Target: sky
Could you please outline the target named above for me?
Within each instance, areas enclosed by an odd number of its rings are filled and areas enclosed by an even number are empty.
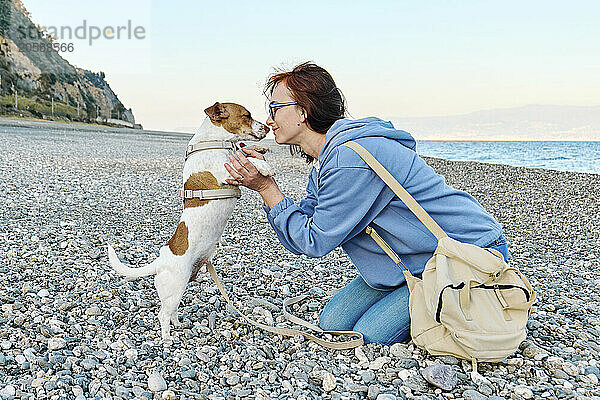
[[[599,106],[600,100],[600,2],[594,1],[376,1],[234,1],[104,0],[100,2],[73,0],[23,0],[34,22],[44,26],[96,26],[101,27],[128,25],[144,27],[144,39],[97,39],[90,45],[89,40],[58,38],[57,42],[74,43],[74,51],[61,53],[71,64],[94,71],[104,71],[109,84],[126,107],[131,107],[138,123],[151,130],[193,131],[205,117],[203,110],[217,101],[232,101],[246,106],[255,118],[264,122],[266,118],[263,84],[275,68],[291,68],[302,61],[311,60],[329,71],[344,94],[352,117],[376,116],[385,119],[464,114],[474,111],[537,104]]]

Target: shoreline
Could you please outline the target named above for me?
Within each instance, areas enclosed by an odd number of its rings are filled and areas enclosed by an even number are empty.
[[[459,160],[449,159],[438,157],[427,156],[423,155],[419,155],[420,158],[427,159],[436,160],[453,163],[458,163],[471,164],[469,163],[479,164],[485,166],[500,166],[513,168],[517,169],[532,170],[538,170],[543,172],[547,172],[567,174],[581,174],[595,176],[600,176],[600,172],[593,172],[571,171],[567,171],[549,168],[528,166],[522,166],[500,163],[485,162],[481,161],[473,160]]]
[[[181,132],[159,131],[136,129],[124,127],[113,127],[105,125],[83,123],[77,122],[67,122],[49,121],[34,119],[21,119],[9,117],[0,117],[0,126],[19,128],[41,129],[64,130],[76,131],[79,130],[101,132],[111,132],[131,134],[142,134],[168,136],[185,137],[191,138],[193,134]]]

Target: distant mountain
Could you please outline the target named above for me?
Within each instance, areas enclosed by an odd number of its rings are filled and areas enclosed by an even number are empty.
[[[473,112],[468,114],[451,116],[408,118],[388,118],[396,128],[407,131],[420,140],[557,140],[600,141],[600,106],[589,106],[528,105],[520,107],[488,110]]]
[[[104,72],[96,73],[72,66],[53,47],[54,42],[52,37],[33,24],[27,11],[20,0],[0,0],[0,115],[22,115],[49,119],[52,112],[55,116],[75,121],[117,123],[121,120],[133,126],[135,121],[132,111],[124,106],[105,80]]]

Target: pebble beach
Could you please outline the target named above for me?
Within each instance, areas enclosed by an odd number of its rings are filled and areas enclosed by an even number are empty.
[[[480,379],[470,380],[471,363],[451,357],[433,357],[407,343],[388,346],[370,343],[353,350],[328,350],[299,336],[290,338],[268,333],[246,323],[227,304],[207,272],[189,285],[179,308],[180,327],[171,329],[172,340],[161,340],[157,316],[160,303],[151,277],[127,281],[113,272],[107,262],[106,243],[111,243],[122,261],[138,267],[154,259],[175,230],[183,207],[176,191],[180,188],[185,148],[191,135],[112,129],[83,128],[24,123],[14,124],[0,122],[0,348],[0,399],[378,399],[469,399],[600,399],[600,175],[427,158],[427,163],[446,178],[447,184],[470,193],[503,225],[511,260],[530,280],[540,297],[528,323],[528,337],[517,352],[500,363],[479,365]],[[317,324],[318,312],[334,294],[358,274],[341,248],[319,259],[293,255],[282,247],[267,221],[259,195],[245,188],[221,239],[214,264],[230,297],[239,309],[258,322],[301,329],[283,318],[282,300],[308,292],[311,298],[291,308],[296,315]],[[270,150],[265,156],[277,171],[276,179],[283,192],[298,202],[304,196],[309,165],[272,141],[260,142]]]

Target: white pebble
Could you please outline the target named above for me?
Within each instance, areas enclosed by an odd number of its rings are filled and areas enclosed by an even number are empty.
[[[412,351],[408,349],[406,345],[401,343],[394,343],[390,348],[390,354],[395,357],[402,358],[411,358],[412,354]]]
[[[177,398],[176,394],[172,391],[171,390],[167,390],[162,393],[162,399],[167,400],[173,400],[177,399]]]
[[[412,395],[412,389],[404,385],[401,385],[399,388],[399,392],[401,392],[407,397],[411,397]]]
[[[572,376],[576,376],[579,374],[579,370],[578,367],[573,364],[569,362],[564,362],[562,365],[562,367],[563,371]]]
[[[23,355],[25,356],[28,361],[32,362],[36,360],[35,351],[33,348],[28,348],[23,351]]]
[[[556,356],[549,356],[545,361],[546,364],[551,371],[553,371],[561,367],[564,362],[565,361],[561,358]]]
[[[44,379],[40,378],[36,378],[32,380],[30,385],[31,385],[32,388],[37,388],[42,386],[44,382]]]
[[[514,387],[514,393],[524,398],[525,399],[530,399],[533,397],[533,393],[528,387],[521,385]]]
[[[336,380],[334,376],[334,375],[329,372],[326,372],[323,378],[323,383],[322,381],[324,392],[329,392],[335,389],[336,385]]]
[[[369,369],[378,370],[380,370],[384,365],[390,361],[390,358],[386,356],[382,356],[377,358],[371,362],[370,361],[369,368]]]
[[[85,312],[87,316],[88,315],[93,316],[100,315],[101,313],[101,312],[100,308],[96,306],[92,306],[92,307],[87,308]]]
[[[524,361],[523,358],[516,357],[514,358],[510,358],[506,360],[507,364],[509,365],[513,365],[518,368],[519,368],[523,365]]]
[[[129,359],[136,359],[138,355],[138,351],[135,349],[129,349],[124,352],[125,357]]]
[[[205,353],[200,351],[197,351],[196,354],[196,356],[200,361],[205,362],[205,363],[210,361],[210,357]]]
[[[591,385],[595,386],[598,385],[599,381],[597,376],[594,374],[589,374],[585,376],[587,377],[587,379]]]
[[[397,372],[399,378],[403,381],[407,380],[410,377],[416,374],[415,373],[413,370],[406,369],[402,369]]]
[[[153,392],[157,392],[162,391],[167,389],[167,384],[165,380],[160,373],[156,372],[153,372],[148,378],[148,389]]]
[[[101,386],[101,383],[99,379],[93,379],[90,383],[88,388],[90,395],[95,396]]]
[[[117,341],[110,344],[110,348],[113,350],[121,350],[125,349],[125,345],[124,344],[121,340],[117,340]]]
[[[48,350],[52,351],[61,349],[65,347],[66,347],[66,340],[62,338],[50,338],[48,341]]]
[[[9,384],[0,390],[0,398],[7,398],[15,396],[16,392],[16,388],[12,385]]]
[[[382,393],[377,396],[376,400],[396,400],[397,398],[394,394],[384,393]]]
[[[361,363],[364,362],[368,362],[368,359],[361,347],[356,347],[354,352],[356,357]]]

